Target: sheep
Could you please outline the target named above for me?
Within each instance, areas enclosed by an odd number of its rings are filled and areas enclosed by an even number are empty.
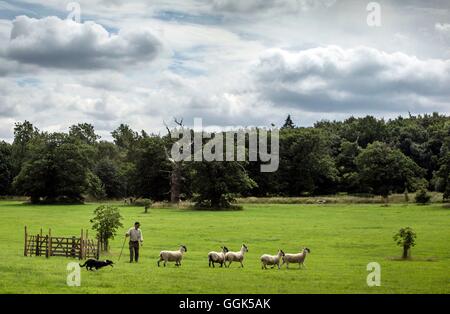
[[[187,250],[186,246],[182,245],[181,245],[178,251],[161,251],[159,255],[160,257],[159,261],[157,263],[159,268],[161,260],[162,261],[164,261],[164,266],[165,268],[167,262],[175,262],[176,267],[177,266],[181,266],[181,261],[183,257],[183,254],[188,251]]]
[[[305,247],[302,251],[301,253],[293,254],[285,254],[282,259],[283,261],[281,266],[285,265],[286,263],[286,267],[289,268],[289,263],[298,263],[299,265],[299,269],[300,267],[304,267],[306,268],[305,262],[306,256],[309,252],[310,254],[310,249]]]
[[[245,253],[249,251],[248,250],[247,245],[243,244],[240,251],[238,252],[227,252],[225,255],[225,262],[224,262],[226,267],[229,267],[233,261],[240,262],[242,268],[244,267],[243,262]],[[229,262],[228,266],[227,266],[226,262],[228,261]]]
[[[208,253],[209,267],[213,266],[213,268],[215,267],[215,263],[219,263],[221,268],[222,267],[225,260],[225,254],[229,251],[227,247],[223,246],[225,247],[220,247],[222,248],[222,252],[215,252],[213,251]]]
[[[285,254],[281,249],[279,249],[277,255],[271,255],[265,254],[261,256],[260,260],[262,269],[267,269],[266,265],[274,265],[270,268],[274,268],[276,264],[279,270],[280,268],[280,264],[281,258],[285,256]]]

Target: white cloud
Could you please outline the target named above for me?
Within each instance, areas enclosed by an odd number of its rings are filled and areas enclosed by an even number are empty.
[[[276,105],[298,108],[314,112],[395,112],[420,111],[427,110],[448,111],[450,107],[450,88],[450,60],[431,59],[423,60],[401,53],[386,53],[373,48],[361,47],[346,49],[336,46],[328,46],[296,52],[291,52],[279,49],[269,51],[262,56],[253,68],[256,89],[263,99],[269,100]]]
[[[337,0],[275,0],[271,1],[263,0],[248,0],[244,1],[228,0],[214,0],[212,3],[213,12],[224,13],[239,13],[253,15],[263,13],[273,13],[274,11],[278,12],[294,14],[301,11],[308,11],[314,9],[331,7]]]
[[[77,23],[71,20],[62,20],[56,17],[48,17],[40,19],[36,19],[25,16],[19,16],[12,22],[11,39],[7,44],[6,55],[9,59],[26,64],[34,64],[42,67],[72,69],[79,69],[118,68],[144,63],[148,63],[154,59],[162,49],[162,44],[155,36],[147,31],[129,31],[122,30],[117,34],[112,34],[100,25],[92,22]]]
[[[164,131],[163,121],[170,122],[174,116],[184,118],[185,124],[193,123],[193,117],[202,117],[207,125],[279,125],[290,112],[298,125],[309,125],[320,119],[342,119],[351,114],[391,117],[401,114],[437,111],[449,113],[449,75],[448,24],[435,22],[447,20],[449,7],[440,0],[428,2],[408,1],[408,5],[392,2],[382,3],[382,28],[368,28],[366,4],[351,0],[273,0],[153,0],[108,1],[104,0],[80,0],[82,24],[62,20],[68,13],[66,0],[24,0],[13,4],[0,22],[0,138],[11,138],[14,121],[30,120],[40,129],[65,131],[72,123],[91,122],[101,135],[109,138],[108,133],[122,123],[127,123],[137,130]],[[38,18],[23,17],[13,18],[24,14]]]

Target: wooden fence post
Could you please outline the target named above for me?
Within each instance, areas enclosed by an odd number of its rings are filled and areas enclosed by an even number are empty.
[[[75,256],[76,258],[76,250],[75,246],[76,246],[75,240],[76,240],[75,236],[72,237],[72,242],[70,256],[74,258]]]
[[[39,234],[37,234],[36,239],[36,256],[37,256],[41,255],[38,253],[40,253],[39,250],[39,244],[40,238]]]
[[[45,237],[46,246],[45,255],[47,259],[49,256],[49,250],[48,245],[49,237],[47,234]]]
[[[80,261],[82,258],[83,260],[83,229],[81,229],[80,245],[79,256]]]
[[[51,230],[49,227],[49,236],[48,234],[49,238],[48,245],[49,256],[52,256],[52,241]]]
[[[27,254],[28,248],[28,241],[27,226],[25,226],[24,229],[25,236],[24,247],[24,256],[25,256],[29,255]]]

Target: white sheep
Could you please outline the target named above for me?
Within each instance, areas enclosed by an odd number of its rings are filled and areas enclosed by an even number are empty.
[[[281,258],[285,256],[285,253],[280,249],[277,254],[278,255],[270,255],[266,254],[262,255],[260,259],[262,267],[262,269],[267,269],[266,265],[272,265],[271,269],[275,267],[275,264],[280,270],[280,264]]]
[[[244,268],[243,262],[245,253],[249,251],[248,250],[247,245],[243,244],[240,251],[238,252],[227,252],[225,255],[225,266],[227,267],[231,267],[230,266],[233,261],[240,262],[242,268],[243,266]],[[228,266],[227,266],[226,262],[228,261],[229,262]]]
[[[188,251],[187,250],[186,246],[182,245],[181,245],[178,251],[161,251],[159,255],[160,257],[159,261],[157,263],[159,268],[161,260],[162,261],[164,261],[164,266],[165,268],[167,262],[175,262],[176,267],[177,266],[181,266],[181,261],[183,257],[183,254]]]
[[[282,267],[285,263],[286,265],[286,267],[289,268],[289,263],[297,263],[299,264],[299,268],[302,267],[306,267],[305,263],[306,255],[311,252],[309,248],[304,248],[301,253],[293,254],[285,254],[282,259],[283,260]]]
[[[213,267],[215,267],[215,263],[219,263],[221,268],[222,267],[225,260],[225,254],[229,251],[227,247],[223,246],[225,247],[221,247],[222,249],[222,251],[221,252],[217,252],[213,251],[208,253],[209,266],[210,268],[212,264]]]

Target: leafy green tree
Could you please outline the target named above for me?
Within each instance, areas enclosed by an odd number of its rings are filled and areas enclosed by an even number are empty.
[[[340,191],[353,192],[359,192],[361,188],[360,186],[357,165],[356,167],[355,160],[361,151],[361,149],[357,143],[358,142],[350,142],[346,140],[343,140],[340,146],[339,153],[335,158],[336,162],[336,166],[339,172],[339,177],[341,178]]]
[[[242,163],[241,162],[201,161],[196,162],[192,162],[191,165],[193,172],[193,187],[194,191],[197,195],[194,199],[196,203],[196,207],[202,208],[221,209],[229,209],[234,201],[234,195],[241,193],[250,189],[256,185],[254,181],[248,176]]]
[[[428,193],[425,187],[421,187],[416,193],[415,198],[415,202],[418,204],[427,204],[429,203],[431,199],[431,195],[429,194]]]
[[[434,172],[433,180],[436,190],[443,192],[443,201],[450,201],[450,120],[444,129],[446,134],[444,141],[445,142],[442,148],[441,153],[441,157],[439,161],[440,166],[438,170]]]
[[[367,145],[376,141],[385,141],[387,137],[387,129],[384,119],[379,120],[372,116],[367,116],[362,118],[356,118],[352,117],[344,121],[342,125],[340,133],[341,137],[351,142],[357,142],[359,146],[363,148],[367,147]]]
[[[446,189],[444,191],[443,196],[443,200],[446,201],[450,201],[450,173],[448,177],[447,176]]]
[[[114,140],[115,145],[122,149],[131,150],[137,143],[140,138],[139,134],[131,129],[128,125],[124,124],[121,124],[118,128],[111,133]]]
[[[12,146],[12,156],[13,178],[19,173],[23,163],[27,157],[28,147],[29,142],[33,139],[39,136],[39,130],[33,126],[30,122],[25,120],[23,123],[19,122],[15,123],[14,132],[14,140]]]
[[[140,191],[139,182],[139,175],[136,167],[136,163],[125,161],[119,163],[118,174],[121,181],[122,193],[124,197],[127,197],[139,195],[139,189]]]
[[[98,142],[95,146],[96,150],[95,159],[99,161],[94,167],[93,171],[97,173],[101,177],[105,184],[105,188],[109,190],[107,194],[111,197],[128,197],[137,195],[136,188],[137,180],[136,165],[138,154],[138,146],[142,139],[140,139],[134,144],[133,151],[129,153],[127,149],[119,147],[113,143],[104,141]],[[103,174],[98,173],[100,170]]]
[[[420,116],[415,117],[411,116],[408,120],[400,117],[388,123],[389,136],[388,141],[417,163],[420,166],[426,170],[425,178],[431,181],[433,175],[439,168],[442,149],[446,136],[445,125],[447,118],[437,114]]]
[[[441,166],[437,172],[435,172],[434,177],[435,187],[437,191],[443,192],[443,197],[444,201],[449,200],[450,200],[450,151],[443,156],[441,160],[442,165]]]
[[[93,173],[92,172],[88,172],[88,176],[87,177],[88,183],[86,193],[90,196],[97,200],[103,200],[107,198],[107,195],[104,187],[100,178]]]
[[[417,236],[415,232],[412,228],[408,227],[404,228],[401,228],[394,236],[394,240],[398,246],[402,247],[403,249],[402,259],[406,259],[411,256],[410,255],[410,249],[416,245],[416,240]]]
[[[101,181],[105,191],[108,198],[118,198],[123,196],[123,189],[122,182],[117,166],[110,159],[106,158],[101,160],[94,166],[94,173],[99,177]]]
[[[284,125],[283,123],[282,129],[294,129],[295,127],[295,126],[294,122],[293,122],[290,114],[289,114],[286,119]]]
[[[14,180],[14,184],[16,191],[23,195],[30,196],[32,202],[37,202],[41,201],[48,202],[82,202],[84,193],[87,187],[87,176],[90,162],[84,146],[72,142],[66,134],[54,133],[49,135],[45,134],[41,135],[29,144],[29,155],[23,165],[19,174]]]
[[[12,149],[11,145],[3,141],[0,141],[0,195],[7,195],[11,192],[12,176],[13,175],[11,155],[12,155]]]
[[[316,194],[321,193],[325,194],[334,191],[337,185],[338,179],[338,173],[334,161],[330,155],[328,142],[324,132],[320,130],[312,129],[294,129],[292,130],[281,130],[280,135],[280,167],[276,174],[278,178],[280,193],[290,196],[298,196],[304,193]]]
[[[433,113],[405,118],[400,117],[386,121],[370,116],[359,118],[352,117],[344,121],[318,121],[313,127],[303,128],[296,127],[289,115],[280,133],[280,163],[278,173],[260,173],[261,161],[240,164],[245,168],[246,175],[256,183],[251,189],[243,189],[240,194],[246,196],[296,196],[304,194],[328,194],[338,192],[369,192],[385,196],[392,192],[414,191],[422,178],[430,182],[426,189],[444,192],[444,199],[450,200],[450,116]],[[151,135],[143,131],[137,133],[124,123],[111,133],[115,142],[100,141],[92,125],[85,123],[73,125],[67,134],[57,133],[51,134],[41,133],[29,121],[15,124],[13,145],[1,145],[0,160],[0,194],[13,193],[29,195],[34,200],[52,201],[59,199],[80,199],[84,193],[100,199],[104,197],[142,197],[165,201],[171,195],[175,200],[190,198],[194,192],[194,168],[187,162],[171,163],[166,153],[175,141],[168,136]],[[367,148],[381,141],[385,148],[373,156],[374,164],[368,157]],[[183,122],[174,121],[181,127]]]
[[[385,143],[375,142],[373,144],[369,144],[367,148],[363,150],[356,158],[356,162],[359,172],[359,176],[362,183],[369,187],[371,192],[377,195],[380,195],[387,201],[388,196],[393,192],[402,193],[406,187],[410,191],[415,191],[421,179],[424,175],[424,170],[418,166],[415,162],[405,155],[399,150],[391,147]]]
[[[123,155],[121,155],[120,151],[117,145],[116,145],[112,142],[102,141],[100,141],[95,144],[95,160],[99,160],[107,158],[113,161],[120,162],[124,160]]]
[[[154,136],[139,140],[139,145],[136,154],[136,176],[134,185],[136,189],[136,193],[138,197],[147,198],[158,201],[164,200],[168,199],[170,186],[168,173],[169,175],[170,166],[166,156],[165,145],[164,141],[159,137]]]
[[[100,137],[95,132],[94,126],[90,124],[86,123],[82,123],[80,124],[74,125],[69,128],[69,136],[70,136],[74,137],[87,144],[91,145],[95,144]]]
[[[115,237],[119,228],[123,227],[122,222],[121,224],[122,217],[118,209],[114,207],[107,205],[103,205],[98,207],[94,211],[94,217],[90,221],[92,224],[92,228],[97,231],[97,236],[101,244],[101,248],[104,252],[109,250],[109,241]]]

